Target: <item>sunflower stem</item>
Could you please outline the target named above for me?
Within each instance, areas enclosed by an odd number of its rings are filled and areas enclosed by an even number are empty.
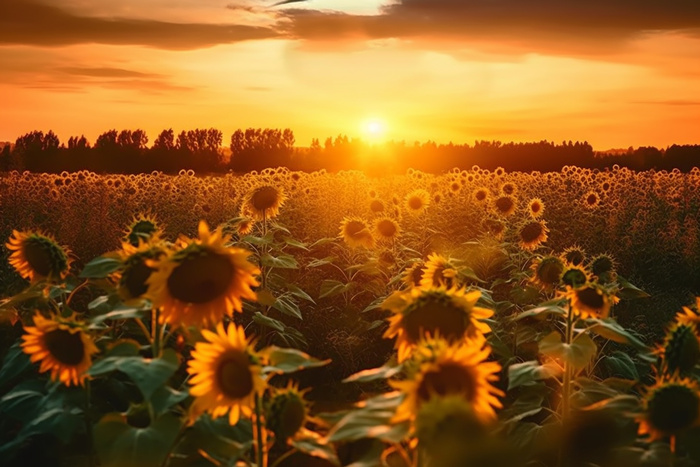
[[[565,359],[564,364],[564,377],[562,387],[562,401],[561,405],[562,409],[561,413],[562,425],[565,426],[568,424],[570,406],[572,370],[571,365],[568,359]],[[568,302],[568,310],[566,322],[565,339],[565,344],[569,347],[573,339],[574,316],[570,299]],[[560,449],[560,466],[566,465],[565,453]]]
[[[281,463],[283,461],[298,451],[296,448],[293,448],[287,451],[278,458],[275,461],[271,466],[272,467],[278,467]]]
[[[85,402],[84,419],[87,439],[88,447],[88,463],[89,467],[95,467],[94,448],[93,438],[92,433],[92,424],[90,418],[90,410],[91,388],[91,384],[89,379],[85,379]]]
[[[160,340],[162,337],[160,330],[159,322],[158,309],[153,307],[151,314],[151,333],[152,331],[151,343],[152,357],[157,359],[160,355]]]
[[[262,399],[259,393],[256,392],[255,399],[255,433],[256,455],[256,463],[258,467],[267,467],[267,459],[264,440],[263,439],[262,412]]]

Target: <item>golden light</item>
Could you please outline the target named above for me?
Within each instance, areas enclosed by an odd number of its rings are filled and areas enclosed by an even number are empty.
[[[386,131],[386,124],[383,120],[376,118],[371,118],[364,121],[362,125],[362,129],[363,137],[372,142],[377,142],[383,139],[385,135]]]

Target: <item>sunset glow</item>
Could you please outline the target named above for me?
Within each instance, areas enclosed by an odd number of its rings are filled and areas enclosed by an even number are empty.
[[[161,129],[219,128],[227,139],[238,128],[259,127],[292,128],[298,145],[340,134],[362,138],[465,143],[477,140],[534,141],[588,140],[596,149],[697,142],[697,123],[700,119],[700,10],[676,0],[655,7],[618,1],[582,7],[577,2],[564,2],[557,9],[545,9],[547,2],[496,1],[492,9],[486,3],[416,0],[353,2],[342,0],[297,1],[271,8],[266,2],[251,0],[228,2],[179,0],[173,4],[159,1],[143,5],[132,0],[108,4],[63,0],[11,0],[0,5],[0,60],[3,64],[0,141],[10,141],[31,130],[55,131],[62,140],[82,133],[91,140],[110,128],[144,129],[152,141]],[[377,109],[383,117],[367,125],[367,109]]]

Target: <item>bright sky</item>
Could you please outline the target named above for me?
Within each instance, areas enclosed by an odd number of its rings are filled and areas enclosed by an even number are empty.
[[[90,0],[3,0],[0,4],[0,141],[12,141],[28,131],[53,129],[63,141],[82,133],[92,141],[106,129],[145,129],[152,142],[162,129],[182,130],[213,127],[223,130],[225,143],[235,129],[253,127],[292,128],[300,147],[341,133],[373,141],[385,139],[469,143],[476,140],[535,141],[587,140],[598,150],[634,146],[700,143],[700,2],[685,0],[648,1],[632,0],[397,0],[307,0],[271,7],[272,0],[120,0],[97,2]]]

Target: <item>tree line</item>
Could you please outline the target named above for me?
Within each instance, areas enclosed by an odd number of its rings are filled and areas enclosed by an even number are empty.
[[[664,149],[653,147],[642,147],[608,153],[596,152],[588,142],[563,142],[559,144],[547,141],[520,143],[504,143],[496,141],[478,141],[473,144],[438,144],[432,141],[411,143],[392,141],[380,144],[369,144],[363,140],[342,135],[326,138],[323,144],[314,137],[309,147],[297,147],[293,131],[289,129],[253,128],[236,130],[231,136],[229,146],[224,148],[222,131],[210,128],[175,132],[171,129],[163,130],[149,147],[149,138],[143,130],[110,130],[100,134],[92,145],[84,136],[73,136],[63,143],[54,132],[33,131],[19,137],[14,144],[0,143],[0,172],[13,170],[54,173],[87,170],[99,173],[145,173],[155,171],[171,173],[192,169],[199,173],[246,172],[281,166],[308,172],[324,169],[331,171],[361,169],[371,174],[402,173],[409,167],[436,174],[455,167],[469,168],[475,165],[492,170],[500,166],[509,171],[558,171],[565,165],[604,169],[615,164],[637,170],[671,170],[675,168],[686,171],[700,164],[700,145],[673,145]]]

